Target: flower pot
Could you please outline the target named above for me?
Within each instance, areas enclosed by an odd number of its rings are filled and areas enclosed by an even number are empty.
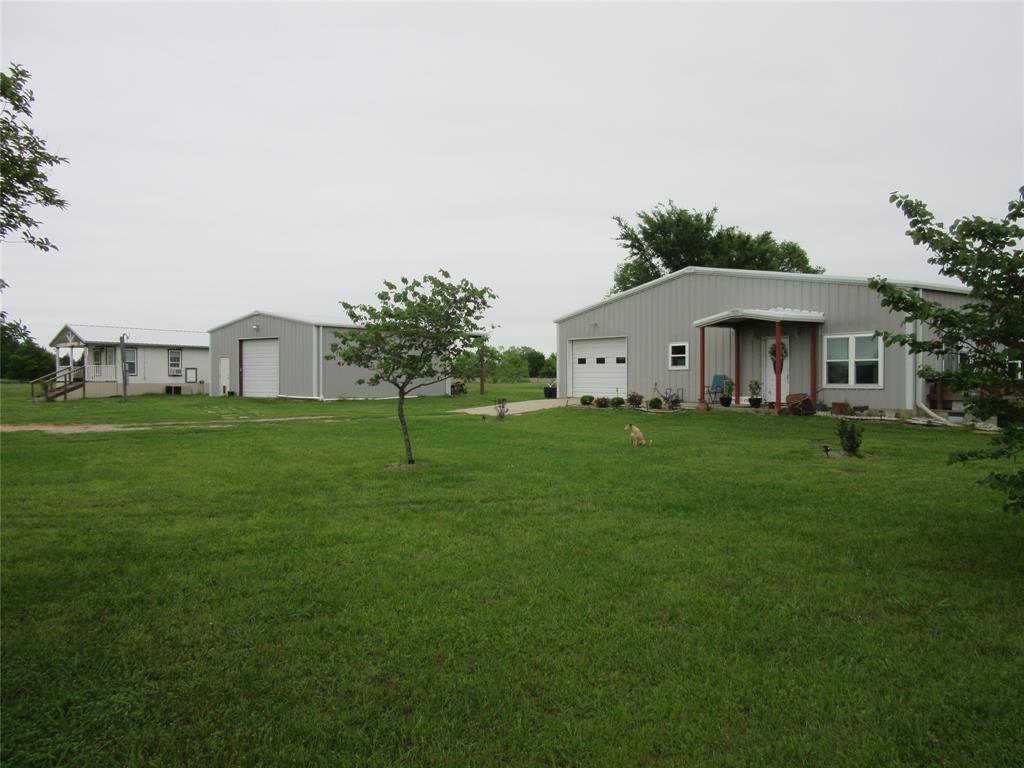
[[[758,397],[749,397],[749,403],[750,407],[755,408],[760,408],[762,404],[762,398]]]
[[[732,400],[732,396],[720,396],[719,400],[722,406],[726,407],[730,407]]]
[[[545,386],[543,389],[544,394],[544,398],[549,399],[553,399],[557,397],[557,387],[551,387]]]

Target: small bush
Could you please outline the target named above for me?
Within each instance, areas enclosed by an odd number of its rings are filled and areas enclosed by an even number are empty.
[[[636,392],[631,392],[627,394],[626,402],[633,408],[640,408],[642,405],[644,400],[643,396]]]
[[[611,407],[616,408],[620,408],[624,406],[626,401],[620,397],[613,397],[610,401]]]
[[[584,395],[579,398],[581,405],[588,406],[592,404],[595,399],[593,395]]]
[[[599,397],[594,400],[594,405],[599,408],[605,408],[609,407],[610,402],[607,397]]]
[[[665,394],[664,407],[673,411],[679,408],[682,401],[680,395],[673,393]]]
[[[860,450],[863,434],[863,427],[848,419],[840,419],[836,431],[843,449],[848,455],[859,457],[861,456]]]
[[[661,399],[657,397],[653,397],[648,400],[648,408],[654,410],[660,410],[663,404]]]

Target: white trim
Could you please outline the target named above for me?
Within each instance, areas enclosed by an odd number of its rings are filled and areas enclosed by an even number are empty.
[[[870,278],[832,275],[781,272],[703,267],[687,267],[628,290],[611,296],[555,319],[554,323],[560,323],[586,312],[636,294],[675,279],[694,274],[705,274],[729,276],[743,276],[762,279],[773,279],[860,285],[866,287]],[[904,280],[888,280],[889,284],[902,288],[917,288],[935,291],[967,295],[971,293],[969,289],[949,284],[947,285]]]
[[[176,347],[168,347],[166,350],[168,377],[180,377],[184,375],[184,368],[183,349]],[[175,351],[178,355],[178,366],[172,366],[171,361],[171,353]]]
[[[668,365],[667,370],[689,370],[690,354],[690,341],[674,341],[668,343]],[[673,366],[671,363],[673,356],[679,356],[672,353],[672,346],[685,345],[686,349],[684,355],[686,359],[686,365],[682,366]]]
[[[362,326],[333,321],[327,318],[315,318],[257,310],[256,310],[207,330],[208,334],[220,330],[236,323],[258,316],[264,316],[296,323],[321,327],[357,330],[361,330]]]
[[[824,323],[824,314],[818,311],[787,308],[757,309],[746,309],[734,308],[703,318],[694,321],[693,326],[698,327],[704,327],[714,325],[729,320],[751,320],[820,323]]]
[[[878,348],[878,365],[879,379],[877,384],[857,384],[853,383],[841,384],[828,383],[827,368],[829,360],[828,355],[828,339],[833,338],[844,338],[850,341],[846,363],[850,366],[848,370],[848,381],[855,377],[855,364],[857,360],[855,356],[855,337],[874,337],[875,331],[825,334],[822,340],[822,371],[821,386],[825,389],[850,390],[884,390],[884,357],[885,347],[880,337],[874,338]],[[867,362],[863,358],[860,362]]]
[[[124,357],[122,363],[124,370],[128,370],[128,376],[138,376],[139,361],[138,350],[137,346],[124,346]],[[129,361],[128,356],[129,351],[133,353],[133,359]],[[131,362],[134,371],[128,369],[129,362]]]

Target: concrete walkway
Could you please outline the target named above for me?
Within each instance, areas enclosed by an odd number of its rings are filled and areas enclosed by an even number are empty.
[[[511,402],[507,403],[508,415],[514,415],[562,407],[569,405],[578,405],[579,401],[575,398],[557,398],[555,399],[546,399]],[[472,415],[496,416],[495,405],[490,405],[451,411],[455,413],[464,413]]]

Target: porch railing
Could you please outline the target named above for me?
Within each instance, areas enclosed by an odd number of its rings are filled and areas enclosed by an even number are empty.
[[[84,368],[80,366],[66,366],[44,376],[35,379],[30,382],[30,395],[33,401],[36,397],[36,388],[40,389],[40,395],[46,399],[53,399],[63,394],[65,400],[68,392],[81,387],[84,381]]]
[[[119,379],[119,366],[103,364],[102,365],[94,364],[87,364],[85,371],[85,377],[87,381],[100,382],[117,382]]]

